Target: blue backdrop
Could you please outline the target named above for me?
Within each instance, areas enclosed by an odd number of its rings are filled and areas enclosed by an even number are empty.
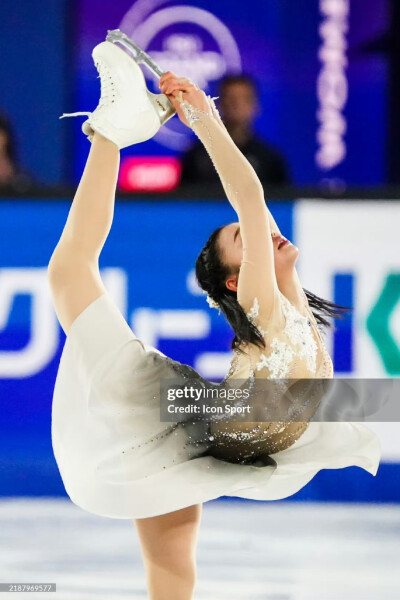
[[[0,113],[5,113],[10,119],[15,133],[19,160],[23,166],[33,174],[39,182],[54,184],[71,180],[72,167],[69,150],[72,146],[71,131],[61,127],[58,118],[70,104],[69,98],[72,91],[70,74],[74,67],[74,42],[68,30],[68,0],[43,0],[39,2],[0,2],[0,81],[2,81],[0,99]]]
[[[330,19],[330,35],[321,36],[320,26],[328,19],[321,13],[319,0],[270,0],[241,2],[228,0],[190,0],[183,21],[162,28],[149,42],[148,50],[162,59],[164,68],[183,70],[195,79],[200,75],[205,77],[206,91],[213,94],[219,77],[228,70],[247,71],[256,77],[260,85],[262,112],[255,125],[259,133],[286,155],[295,184],[314,183],[325,177],[342,179],[349,184],[378,184],[386,180],[387,85],[388,66],[386,55],[367,51],[366,47],[383,35],[389,26],[389,0],[352,0],[324,4],[333,6],[348,5],[349,12],[345,20],[346,30],[339,19]],[[88,144],[80,129],[82,118],[58,120],[63,112],[94,110],[99,98],[99,82],[91,56],[94,45],[104,40],[107,30],[122,26],[134,30],[157,12],[182,5],[178,0],[119,0],[101,3],[101,11],[97,0],[41,0],[41,2],[0,2],[0,77],[2,84],[0,110],[9,116],[15,129],[21,163],[35,174],[39,181],[52,184],[79,179],[88,151]],[[339,166],[324,171],[315,163],[318,141],[320,101],[316,90],[323,65],[319,55],[325,41],[334,55],[341,48],[340,35],[344,35],[344,46],[338,60],[348,61],[343,70],[347,84],[346,99],[338,117],[332,107],[324,113],[326,118],[325,138],[341,130],[340,114],[345,118],[344,138],[348,153]],[[167,145],[169,141],[159,139],[127,149],[126,154],[152,155],[181,154]],[[221,36],[209,28],[211,18],[216,19],[232,39],[240,60],[240,67],[231,46],[221,52]],[[200,44],[184,70],[185,56],[179,55],[178,40]],[[198,8],[210,15],[204,26],[187,20]],[[175,117],[170,124],[176,131],[183,131]],[[172,46],[174,51],[168,57],[166,49]],[[138,7],[140,11],[132,15],[132,9]],[[194,140],[186,132],[188,143]],[[211,51],[214,62],[208,63]]]
[[[91,56],[94,45],[104,41],[108,29],[120,28],[155,57],[163,69],[175,71],[196,81],[208,93],[215,96],[218,80],[228,72],[248,72],[256,78],[260,89],[261,113],[256,123],[258,133],[282,152],[287,159],[294,182],[298,184],[316,183],[325,178],[342,180],[348,184],[376,184],[386,181],[385,157],[387,106],[387,58],[382,54],[368,52],[365,47],[384,33],[389,25],[388,0],[344,0],[340,2],[320,2],[316,0],[250,0],[245,3],[231,0],[190,0],[183,5],[179,0],[117,0],[103,5],[99,12],[96,0],[81,0],[77,21],[76,95],[73,110],[93,110],[99,99],[99,84]],[[179,154],[194,138],[174,117],[153,140],[126,149],[125,155],[152,155]],[[344,140],[345,155],[336,166],[322,168],[315,160],[322,138],[334,152],[336,137]],[[87,154],[87,144],[82,135],[79,123],[74,125],[76,134],[76,179],[80,176]],[[152,91],[159,91],[149,78],[149,86]],[[322,5],[332,8],[324,14],[321,9]]]

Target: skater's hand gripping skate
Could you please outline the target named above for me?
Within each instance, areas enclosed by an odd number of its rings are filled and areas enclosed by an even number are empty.
[[[186,78],[179,78],[175,73],[168,71],[162,75],[159,81],[159,86],[162,92],[166,95],[176,111],[180,119],[186,126],[190,127],[183,110],[181,106],[181,102],[187,102],[195,108],[207,114],[212,118],[213,114],[207,97],[204,92],[197,87],[192,81]]]

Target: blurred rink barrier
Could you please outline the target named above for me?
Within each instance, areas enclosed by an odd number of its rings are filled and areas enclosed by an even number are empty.
[[[70,206],[70,200],[1,198],[0,207],[0,496],[66,496],[52,451],[50,430],[52,393],[65,336],[57,320],[47,279],[47,265],[64,226]],[[194,278],[194,261],[209,235],[217,226],[238,220],[228,204],[209,200],[187,201],[177,200],[117,201],[112,229],[100,258],[100,269],[106,287],[137,336],[173,358],[192,366],[208,379],[218,381],[225,375],[231,358],[230,343],[232,335],[223,317],[209,307]],[[268,205],[281,230],[300,250],[297,268],[304,288],[322,297],[355,309],[343,321],[335,320],[335,330],[324,333],[327,347],[333,359],[336,377],[377,378],[398,378],[400,374],[400,244],[398,229],[400,218],[400,201],[383,201],[299,199],[295,201],[270,201]],[[400,422],[367,424],[380,435],[384,457],[375,478],[357,467],[320,472],[304,489],[288,500],[400,502]]]

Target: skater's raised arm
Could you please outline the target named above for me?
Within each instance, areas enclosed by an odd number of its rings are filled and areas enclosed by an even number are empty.
[[[274,263],[274,254],[269,213],[266,209],[263,188],[252,166],[233,141],[220,119],[213,102],[208,100],[203,91],[194,88],[187,80],[178,79],[174,74],[166,74],[160,81],[161,90],[167,94],[177,111],[179,116],[184,123],[192,128],[204,145],[217,171],[229,199],[238,216],[243,250],[243,257],[238,280],[238,301],[247,313],[257,297],[260,309],[260,317],[268,318],[278,294]]]
[[[282,235],[279,228],[266,203],[264,198],[264,208],[268,218],[271,232],[278,236]],[[226,131],[227,135],[230,135],[226,128],[222,120],[218,110],[215,105],[213,99],[209,100],[214,117],[218,122],[221,127]],[[234,198],[229,198],[229,189],[224,188],[228,198],[233,206],[234,203]],[[222,186],[225,183],[221,180]]]
[[[280,237],[281,232],[278,226],[267,205],[264,199],[264,208],[267,214],[270,226],[271,232]],[[213,113],[214,118],[218,121],[219,125],[223,128],[228,136],[229,134],[222,120],[218,110],[215,105],[213,99],[208,100]],[[229,190],[224,187],[226,194],[232,205],[234,205],[234,201],[235,201],[234,197],[230,197]],[[221,178],[222,185],[224,186],[224,182]]]

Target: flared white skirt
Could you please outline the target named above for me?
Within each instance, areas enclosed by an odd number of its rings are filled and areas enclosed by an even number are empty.
[[[181,366],[154,348],[145,344],[135,336],[109,294],[105,292],[88,306],[74,321],[65,342],[55,384],[52,409],[52,441],[54,454],[66,491],[73,502],[89,512],[112,518],[145,518],[166,513],[223,496],[232,496],[260,500],[275,500],[291,496],[303,487],[322,469],[337,469],[357,465],[375,476],[381,456],[381,445],[376,433],[361,423],[311,422],[303,435],[287,450],[273,454],[274,464],[235,464],[207,455],[205,446],[193,439],[193,430],[188,422],[181,423],[163,422],[160,418],[160,379],[175,378],[186,371],[194,373],[190,367]]]

